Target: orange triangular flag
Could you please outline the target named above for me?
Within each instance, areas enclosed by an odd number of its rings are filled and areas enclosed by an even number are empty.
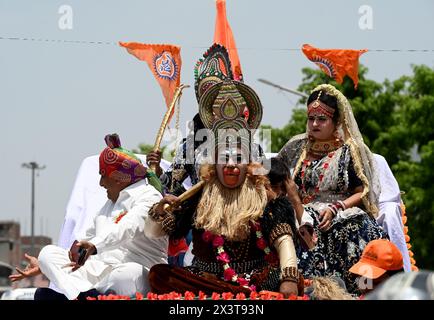
[[[216,0],[216,6],[217,12],[215,30],[214,39],[214,43],[217,43],[225,47],[228,51],[231,64],[232,72],[236,81],[242,81],[243,79],[240,62],[234,37],[226,15],[226,0]]]
[[[131,42],[127,43],[119,42],[120,46],[125,47],[129,53],[140,59],[138,60],[146,61],[151,71],[158,82],[159,83],[163,93],[167,107],[169,107],[173,99],[174,93],[180,82],[180,75],[182,63],[180,53],[181,48],[178,46],[167,44],[147,44]]]
[[[302,50],[308,59],[318,65],[321,69],[321,70],[341,84],[345,75],[347,75],[353,80],[355,89],[357,88],[358,82],[358,68],[360,55],[368,51],[367,49],[357,50],[333,49],[319,49],[304,43]]]

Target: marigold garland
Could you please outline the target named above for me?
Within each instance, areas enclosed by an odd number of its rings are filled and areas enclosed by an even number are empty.
[[[408,234],[408,226],[406,226],[407,223],[406,208],[403,202],[401,202],[402,221],[403,223],[404,229],[405,241],[406,241],[410,259],[411,265],[411,271],[417,271],[420,269],[416,266],[416,262],[414,258],[414,254],[411,250],[412,247],[410,243],[410,237]]]
[[[196,295],[189,291],[187,291],[183,294],[176,292],[172,292],[165,294],[148,293],[145,299],[144,295],[138,292],[134,296],[117,295],[113,294],[105,295],[99,295],[96,297],[87,297],[87,300],[310,300],[309,295],[298,296],[292,295],[285,299],[282,293],[269,291],[259,291],[261,292],[252,291],[248,297],[243,293],[238,293],[235,295],[231,292],[218,293],[214,292],[211,296],[208,296],[201,291]]]

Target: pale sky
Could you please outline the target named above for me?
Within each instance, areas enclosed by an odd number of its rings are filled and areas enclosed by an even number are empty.
[[[128,0],[119,1],[97,0],[0,0],[0,99],[2,148],[0,160],[2,171],[0,220],[13,220],[21,222],[22,234],[30,234],[30,170],[21,168],[21,163],[33,161],[46,166],[36,181],[36,220],[35,234],[45,233],[56,242],[62,225],[66,207],[80,163],[85,157],[99,153],[105,146],[103,138],[106,133],[118,132],[125,148],[136,148],[140,142],[153,143],[165,110],[164,100],[160,88],[145,63],[138,60],[116,45],[117,41],[134,41],[146,43],[169,43],[181,46],[182,65],[181,82],[192,86],[184,91],[181,103],[181,125],[198,111],[193,86],[193,66],[212,43],[215,23],[215,5],[213,0],[168,0],[164,1]],[[317,68],[298,50],[305,42],[320,48],[383,49],[403,49],[398,52],[369,52],[361,56],[360,62],[369,68],[368,78],[378,81],[386,79],[394,80],[402,75],[411,73],[411,64],[425,64],[434,68],[434,44],[432,38],[434,27],[434,2],[429,0],[337,0],[333,1],[243,0],[227,0],[227,14],[237,43],[239,55],[246,83],[256,90],[264,107],[263,123],[282,128],[288,121],[298,97],[277,90],[256,80],[264,78],[286,87],[295,88],[301,83],[303,67]],[[72,9],[72,29],[62,30],[58,24],[63,15],[58,9],[65,4]],[[358,23],[361,18],[360,7],[368,5],[372,10],[372,29],[361,29]],[[70,43],[62,41],[102,41],[110,44]],[[412,49],[421,50],[429,48],[430,52],[405,52]],[[32,38],[44,41],[23,40]]]

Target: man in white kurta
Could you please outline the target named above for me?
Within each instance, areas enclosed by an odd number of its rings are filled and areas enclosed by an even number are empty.
[[[106,190],[100,186],[99,182],[100,176],[98,172],[99,164],[99,155],[94,155],[85,158],[80,165],[69,200],[67,206],[64,221],[58,239],[58,246],[69,249],[75,239],[82,239],[85,235],[87,230],[91,225],[95,216],[103,206],[107,200]],[[168,160],[161,159],[161,169],[167,170],[171,164]],[[146,156],[141,154],[135,154],[145,166],[146,162]]]
[[[167,237],[151,239],[144,235],[144,227],[150,207],[161,199],[161,193],[151,185],[146,177],[146,170],[141,164],[139,159],[121,147],[119,140],[119,145],[112,145],[105,149],[100,157],[101,186],[107,189],[107,195],[109,199],[94,219],[92,226],[87,230],[85,238],[80,241],[81,246],[93,254],[86,260],[82,266],[72,266],[68,250],[57,246],[51,245],[44,247],[41,251],[38,258],[40,271],[52,282],[57,291],[64,294],[68,299],[75,299],[82,292],[95,289],[103,293],[111,290],[120,295],[132,295],[137,292],[146,293],[149,289],[147,277],[148,271],[154,264],[167,263],[167,249],[168,241]]]

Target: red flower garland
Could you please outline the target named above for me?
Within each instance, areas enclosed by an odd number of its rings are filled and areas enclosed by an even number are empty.
[[[151,292],[147,294],[146,298],[139,292],[132,296],[118,295],[113,294],[105,295],[100,295],[95,298],[93,297],[87,297],[86,300],[135,300],[159,300],[310,300],[308,295],[298,296],[292,295],[285,299],[282,293],[269,291],[259,291],[261,292],[252,291],[248,297],[243,293],[238,293],[235,295],[230,292],[218,293],[214,292],[209,299],[201,290],[198,296],[191,292],[187,291],[183,294],[176,292],[172,292],[165,294],[161,294],[159,295]]]
[[[216,260],[222,263],[224,272],[222,277],[227,281],[237,282],[241,286],[249,288],[253,291],[257,288],[253,285],[249,286],[249,281],[243,277],[239,276],[233,268],[231,268],[229,264],[231,260],[229,256],[225,251],[223,246],[225,241],[223,236],[214,234],[208,231],[204,231],[202,235],[202,239],[206,242],[211,242],[213,246],[217,251],[217,255]],[[264,251],[266,255],[265,258],[268,263],[275,265],[277,262],[277,257],[275,253],[271,251],[266,240],[263,237],[260,224],[257,222],[255,222],[250,224],[252,228],[256,235],[257,239],[256,244],[258,248]]]

